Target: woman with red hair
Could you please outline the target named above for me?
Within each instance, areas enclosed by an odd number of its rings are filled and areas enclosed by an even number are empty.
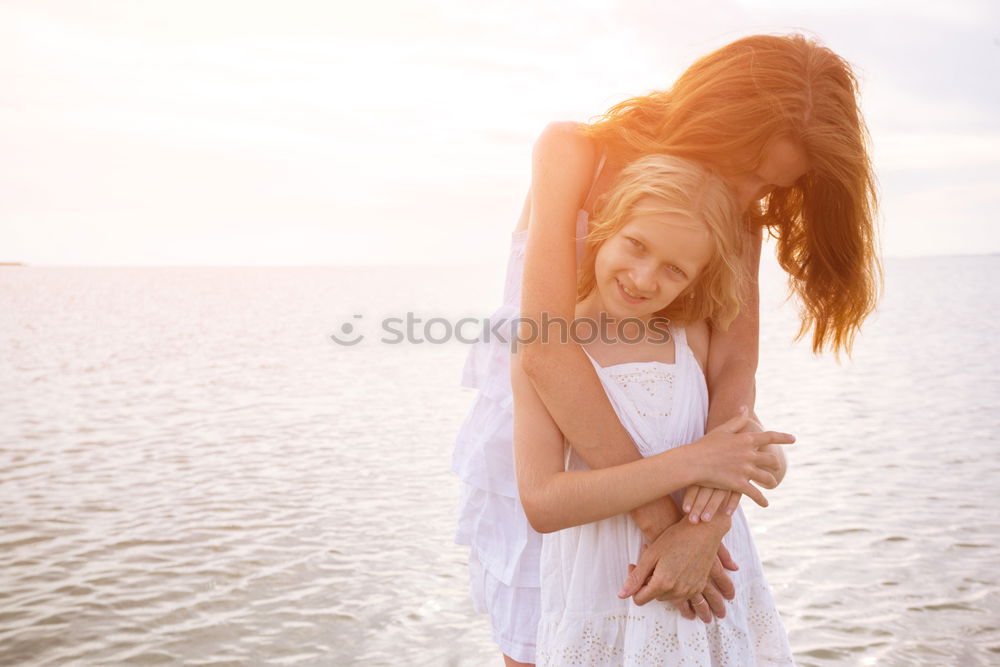
[[[554,323],[547,336],[537,335],[519,345],[521,366],[573,450],[592,469],[636,461],[641,455],[617,417],[584,350],[574,342],[560,339],[559,323],[572,321],[576,304],[579,243],[595,205],[625,165],[649,154],[665,154],[694,160],[724,176],[742,209],[743,265],[752,279],[742,295],[740,314],[727,330],[712,329],[705,373],[710,395],[706,432],[735,416],[742,405],[753,409],[758,351],[758,269],[763,230],[776,239],[778,259],[802,305],[799,338],[810,333],[813,351],[849,351],[862,322],[875,307],[881,278],[875,227],[876,198],[865,125],[859,110],[857,81],[847,61],[815,41],[795,34],[750,36],[736,41],[694,62],[670,89],[626,100],[591,124],[555,123],[547,127],[534,146],[531,189],[513,239],[503,306],[493,317],[520,317],[537,323]],[[509,665],[533,663],[539,604],[538,562],[542,537],[531,529],[519,501],[514,471],[508,345],[482,342],[471,350],[464,383],[481,391],[458,436],[453,467],[464,483],[457,541],[470,546],[471,593],[477,610],[490,613],[494,636]],[[690,487],[680,508],[668,496],[630,512],[649,544],[621,590],[641,605],[655,599],[671,600],[688,619],[722,617],[734,590],[725,570],[737,568],[721,544],[740,496],[723,491]],[[754,419],[746,430],[763,431]]]

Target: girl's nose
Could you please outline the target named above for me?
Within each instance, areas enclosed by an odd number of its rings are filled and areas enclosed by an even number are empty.
[[[654,272],[653,268],[647,264],[643,264],[633,270],[632,274],[632,278],[636,288],[643,292],[652,292],[656,287]]]

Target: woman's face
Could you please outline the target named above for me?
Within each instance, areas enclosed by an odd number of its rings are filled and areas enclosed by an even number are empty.
[[[788,138],[780,138],[771,143],[760,164],[755,170],[730,173],[724,176],[735,192],[741,211],[745,212],[751,204],[770,194],[775,188],[789,188],[810,169],[810,163],[804,149],[800,145]],[[751,162],[751,156],[747,155],[742,163]]]
[[[711,259],[713,251],[711,235],[705,225],[680,214],[667,213],[641,212],[630,218],[620,230],[601,245],[595,258],[596,295],[600,301],[599,306],[613,318],[635,317],[645,319],[672,303],[698,276]],[[638,201],[637,211],[656,206],[657,200],[651,196]]]

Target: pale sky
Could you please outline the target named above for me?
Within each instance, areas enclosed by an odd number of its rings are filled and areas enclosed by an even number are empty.
[[[0,12],[0,258],[37,265],[162,265],[501,264],[528,185],[532,141],[549,120],[586,120],[626,97],[668,86],[692,60],[744,34],[805,30],[854,63],[863,82],[863,105],[872,135],[882,196],[883,246],[887,257],[1000,252],[1000,230],[994,221],[1000,198],[1000,5],[985,0],[950,3],[769,0],[571,2],[435,0],[373,2],[205,0],[4,0]]]

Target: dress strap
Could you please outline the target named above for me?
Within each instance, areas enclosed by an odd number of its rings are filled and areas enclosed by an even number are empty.
[[[670,329],[675,345],[675,362],[678,357],[681,349],[688,348],[686,334],[686,329],[683,327],[677,327],[671,326]]]
[[[584,205],[590,202],[594,187],[601,174],[606,161],[606,153],[602,152],[594,172],[591,183],[584,201]]]
[[[580,346],[594,367],[596,372],[599,376],[603,373],[604,369],[603,368],[584,347]]]

